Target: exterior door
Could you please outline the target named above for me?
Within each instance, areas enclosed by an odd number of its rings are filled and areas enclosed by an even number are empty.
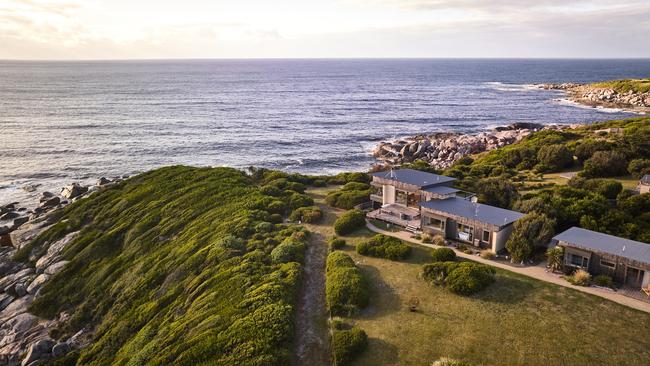
[[[627,284],[634,287],[641,287],[642,282],[644,274],[644,271],[636,268],[631,267],[627,267],[626,278],[626,284]]]

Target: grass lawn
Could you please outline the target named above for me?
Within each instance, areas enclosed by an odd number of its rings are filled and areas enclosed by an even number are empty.
[[[346,239],[350,245],[345,248],[371,280],[372,294],[369,307],[350,320],[366,331],[369,337],[369,348],[356,360],[355,365],[428,365],[443,355],[479,365],[568,365],[587,364],[610,365],[650,365],[650,315],[600,298],[498,269],[496,283],[478,295],[467,297],[458,296],[424,282],[418,275],[422,264],[428,262],[428,249],[415,245],[413,257],[404,263],[357,255],[352,246],[373,234],[364,229]],[[327,208],[325,223],[312,227],[328,237],[332,235],[331,223],[340,211]],[[410,312],[407,305],[412,296],[420,299],[419,312]],[[314,195],[318,203],[322,201],[323,190]]]

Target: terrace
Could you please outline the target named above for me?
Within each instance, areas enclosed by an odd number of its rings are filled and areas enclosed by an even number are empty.
[[[407,230],[413,231],[417,231],[421,228],[420,214],[419,210],[398,204],[387,204],[376,210],[372,211],[367,214],[368,218],[379,220],[407,228]]]

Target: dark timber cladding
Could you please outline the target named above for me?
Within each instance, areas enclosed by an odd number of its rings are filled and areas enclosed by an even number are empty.
[[[553,240],[559,246],[564,247],[564,266],[571,268],[582,268],[594,275],[602,274],[610,276],[617,281],[633,287],[644,287],[650,285],[650,244],[643,243],[576,227],[572,228],[555,236]]]

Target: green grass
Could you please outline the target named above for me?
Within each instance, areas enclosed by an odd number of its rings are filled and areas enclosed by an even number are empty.
[[[475,296],[466,297],[455,295],[442,288],[431,286],[418,276],[422,265],[430,260],[429,249],[413,245],[413,255],[404,263],[358,255],[353,247],[373,234],[364,229],[345,239],[349,245],[344,249],[355,261],[369,279],[371,286],[370,304],[358,315],[345,320],[358,326],[368,334],[369,346],[352,365],[427,365],[444,356],[455,358],[477,365],[566,365],[575,364],[630,365],[648,364],[650,360],[650,314],[643,313],[606,300],[567,288],[550,284],[503,270],[497,270],[497,282]],[[330,235],[332,231],[328,227],[340,211],[323,206],[327,219],[317,230]],[[417,312],[408,311],[408,303],[414,297],[418,297],[420,306]]]
[[[614,90],[619,93],[626,93],[631,90],[636,93],[645,93],[650,92],[650,78],[646,78],[644,79],[628,79],[607,81],[590,84],[591,86],[599,88],[610,88]]]
[[[258,223],[269,219],[268,204],[278,199],[263,195],[255,183],[241,171],[228,168],[195,168],[176,166],[155,170],[135,177],[67,207],[62,215],[66,221],[40,236],[30,247],[45,250],[47,243],[79,229],[80,235],[65,248],[64,255],[71,262],[48,282],[29,310],[44,317],[51,318],[66,310],[71,316],[56,332],[62,339],[85,327],[94,328],[94,342],[80,353],[78,364],[105,365],[114,364],[187,365],[243,363],[253,365],[287,364],[291,345],[294,295],[299,284],[302,268],[300,263],[272,264],[269,259],[271,250],[298,228],[271,224],[271,231],[255,232]]]

